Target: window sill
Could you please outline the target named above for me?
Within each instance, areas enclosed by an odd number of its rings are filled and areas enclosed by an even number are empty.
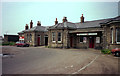
[[[54,43],[57,41],[52,41]]]
[[[58,43],[62,43],[62,41],[58,41]]]
[[[100,43],[95,43],[98,44],[102,44]]]
[[[116,42],[116,44],[120,44],[120,42]]]
[[[112,43],[109,45],[120,45],[120,43]]]

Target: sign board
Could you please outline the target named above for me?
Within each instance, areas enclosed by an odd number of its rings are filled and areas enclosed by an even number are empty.
[[[96,43],[100,43],[100,37],[96,37]]]
[[[87,38],[85,37],[83,37],[83,42],[86,43],[87,42]]]
[[[24,38],[25,37],[21,36],[20,35],[19,40],[24,40]]]
[[[78,33],[80,34],[76,34],[80,36],[85,35],[97,35],[97,33]]]

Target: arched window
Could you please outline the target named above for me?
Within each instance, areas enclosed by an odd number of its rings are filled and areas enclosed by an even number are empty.
[[[27,33],[27,42],[29,42],[29,35]]]
[[[32,42],[32,34],[30,34],[30,42]]]
[[[55,32],[52,32],[52,42],[55,42],[55,38],[56,36]]]

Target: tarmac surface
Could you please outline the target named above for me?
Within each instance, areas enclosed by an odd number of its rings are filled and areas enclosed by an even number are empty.
[[[90,49],[60,49],[54,48],[36,47],[25,47],[7,46],[3,46],[2,49],[3,54],[6,54],[2,56],[2,73],[5,74],[118,74],[120,71],[118,67],[119,66],[119,62],[118,64],[120,58],[116,57],[112,55],[104,54],[101,53],[100,50]]]

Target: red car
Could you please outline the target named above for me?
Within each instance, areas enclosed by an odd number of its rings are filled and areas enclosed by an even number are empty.
[[[19,47],[29,47],[29,44],[22,42],[18,42],[20,41],[16,42],[16,46]]]
[[[116,48],[111,50],[112,54],[116,55],[114,56],[119,56],[120,58],[120,48]]]

